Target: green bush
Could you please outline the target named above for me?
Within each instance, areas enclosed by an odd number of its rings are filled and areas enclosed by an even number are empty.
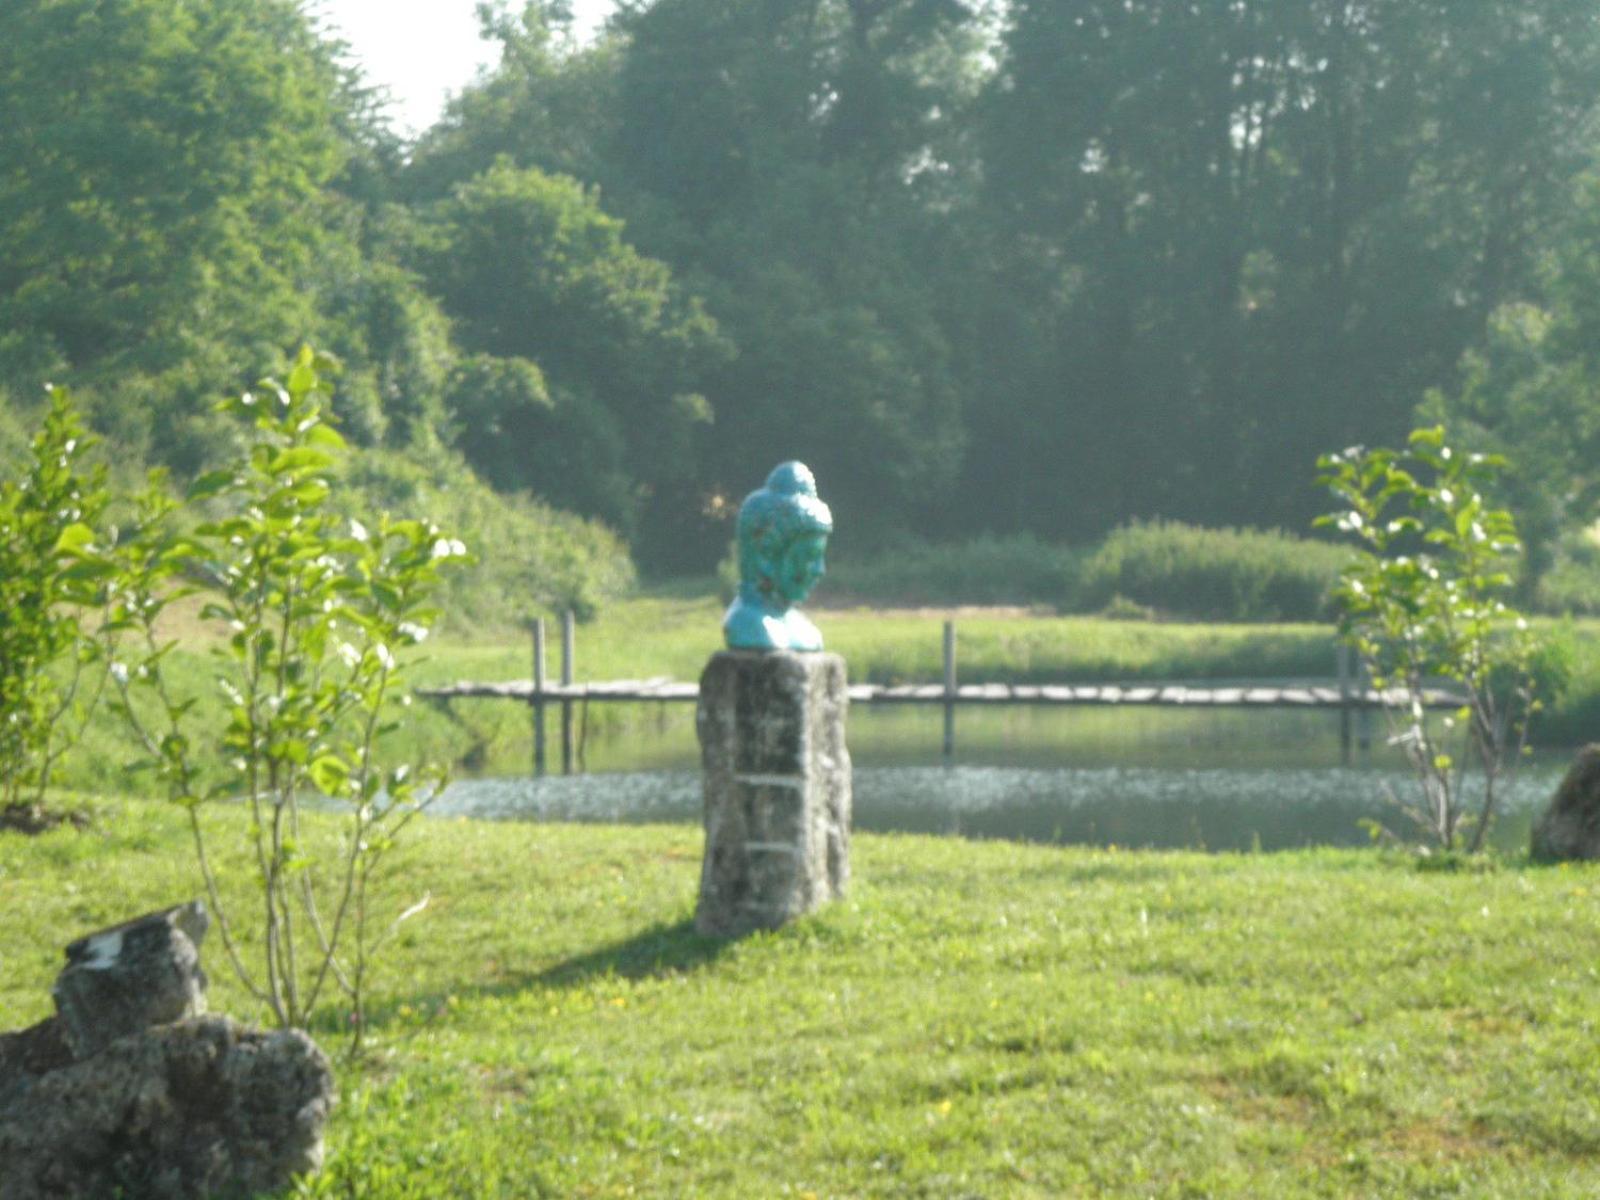
[[[128,726],[167,797],[187,813],[209,908],[239,981],[283,1026],[304,1028],[326,991],[341,990],[352,1004],[353,1041],[363,1038],[371,957],[400,923],[423,909],[426,897],[402,911],[382,897],[380,867],[398,837],[443,785],[444,770],[384,761],[378,735],[409,703],[400,651],[425,641],[439,613],[432,602],[444,570],[468,557],[464,544],[428,520],[346,516],[331,502],[347,444],[326,420],[334,362],[305,347],[285,377],[217,406],[250,430],[234,461],[195,480],[187,494],[220,514],[183,531],[161,476],[153,476],[137,534],[112,550],[95,548],[87,526],[72,526],[60,538],[107,581],[110,598],[99,636]],[[178,642],[161,631],[163,610],[193,593],[204,601],[199,615],[231,631],[211,657],[211,677],[199,694],[181,695],[165,666]],[[242,801],[250,809],[249,852],[257,867],[253,904],[229,907],[213,864],[212,801]],[[320,795],[341,813],[344,835],[321,855],[301,840],[301,808]],[[253,948],[235,938],[242,921],[258,922]],[[220,773],[208,773],[211,746],[219,744],[226,761]],[[204,583],[183,582],[196,566]]]
[[[1551,567],[1539,578],[1533,591],[1532,606],[1538,611],[1555,615],[1584,616],[1600,615],[1600,548],[1583,532],[1563,537]]]
[[[0,480],[0,808],[15,810],[42,802],[55,764],[85,726],[104,673],[93,668],[89,647],[79,628],[81,615],[99,601],[99,586],[76,569],[75,551],[94,542],[109,500],[104,469],[85,461],[90,444],[77,411],[65,391],[56,390],[20,475]]]
[[[1318,458],[1318,482],[1333,492],[1338,508],[1316,522],[1350,536],[1357,543],[1336,590],[1341,638],[1354,648],[1375,688],[1381,690],[1390,743],[1403,749],[1417,787],[1391,798],[1442,851],[1453,851],[1464,836],[1468,852],[1477,853],[1496,814],[1497,785],[1513,776],[1526,743],[1529,717],[1542,706],[1539,682],[1559,689],[1570,674],[1571,655],[1540,645],[1524,617],[1507,603],[1523,548],[1511,513],[1486,501],[1506,460],[1451,447],[1443,425],[1413,430],[1402,450],[1357,447]],[[1436,723],[1425,718],[1424,694],[1443,679],[1462,699],[1459,713]],[[1475,770],[1482,785],[1481,807],[1469,812],[1465,781]]]
[[[1047,543],[1029,534],[999,537],[984,536],[964,542],[938,545],[914,541],[869,557],[830,560],[828,575],[818,591],[823,601],[895,605],[1039,605],[1062,608],[1072,605],[1082,554],[1071,549]]]
[[[443,591],[444,628],[460,632],[516,626],[537,611],[571,609],[582,619],[591,618],[600,607],[630,590],[637,577],[625,543],[604,524],[553,509],[528,497],[498,493],[482,482],[455,452],[436,448],[399,451],[369,450],[352,458],[338,496],[346,515],[373,512],[422,512],[459,535],[474,550],[475,562],[451,574]]]
[[[1173,615],[1213,621],[1286,621],[1327,619],[1331,614],[1331,595],[1341,567],[1350,557],[1349,550],[1276,531],[1201,528],[1170,521],[1138,522],[1112,532],[1084,565],[1078,602],[1088,611],[1100,610],[1117,598]]]

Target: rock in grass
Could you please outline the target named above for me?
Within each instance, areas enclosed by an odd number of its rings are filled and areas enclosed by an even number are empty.
[[[0,1112],[0,1200],[64,1200],[69,1197],[135,1196],[152,1200],[189,1200],[276,1190],[322,1163],[322,1134],[333,1097],[333,1077],[326,1057],[303,1032],[252,1030],[222,1016],[207,1016],[164,1025],[117,1040],[89,1058],[41,1076],[22,1101]]]
[[[126,1034],[204,1013],[206,979],[199,962],[199,949],[210,923],[204,906],[197,901],[135,919],[81,938],[65,947],[68,962],[52,989],[63,1031],[76,1059],[85,1058]]]
[[[1535,859],[1546,861],[1600,859],[1600,744],[1591,744],[1582,748],[1559,786],[1549,808],[1536,820],[1532,834],[1531,853]]]
[[[198,901],[135,919],[77,940],[65,950],[68,961],[53,989],[58,1014],[24,1031],[0,1035],[0,1200],[42,1200],[110,1196],[170,1200],[251,1194],[284,1188],[296,1176],[320,1167],[323,1131],[333,1098],[333,1077],[326,1057],[304,1033],[254,1030],[222,1017],[207,1017],[198,948],[209,921]]]

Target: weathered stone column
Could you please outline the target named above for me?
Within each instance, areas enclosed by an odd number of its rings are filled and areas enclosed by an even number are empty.
[[[695,927],[703,933],[730,937],[776,927],[841,895],[848,881],[851,808],[851,765],[844,735],[848,700],[844,659],[835,654],[737,650],[715,653],[701,676],[697,726],[702,752],[706,841]]]

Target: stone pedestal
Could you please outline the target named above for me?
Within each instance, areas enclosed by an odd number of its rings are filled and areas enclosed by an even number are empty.
[[[703,933],[727,937],[776,927],[841,895],[848,881],[851,808],[851,766],[844,735],[848,700],[844,659],[834,654],[781,651],[723,651],[713,656],[701,677],[697,727],[702,751],[706,841],[695,927]]]

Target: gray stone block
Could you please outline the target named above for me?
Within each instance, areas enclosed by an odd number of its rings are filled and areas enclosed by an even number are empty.
[[[250,1030],[226,1018],[212,1016],[158,1026],[119,1039],[91,1057],[40,1076],[23,1101],[0,1109],[0,1200],[63,1200],[68,1197],[136,1196],[154,1200],[200,1200],[280,1189],[321,1164],[324,1128],[335,1094],[328,1059],[303,1032]]]
[[[197,952],[209,922],[203,905],[194,902],[105,929],[71,943],[55,987],[57,1014],[31,1028],[0,1035],[0,1200],[64,1200],[69,1197],[133,1196],[159,1200],[192,1200],[275,1191],[321,1163],[323,1130],[334,1095],[332,1074],[325,1056],[302,1031],[258,1031],[221,1017],[203,1017],[205,980]]]
[[[65,948],[68,962],[52,989],[65,1038],[76,1058],[85,1058],[124,1035],[206,1012],[205,981],[198,952],[210,922],[204,906],[197,901],[137,918],[74,941]]]
[[[1588,860],[1600,859],[1600,744],[1590,744],[1581,749],[1560,784],[1546,811],[1537,818],[1531,833],[1531,855],[1537,861]]]
[[[697,727],[702,750],[706,840],[695,926],[704,933],[728,937],[777,927],[841,895],[848,881],[851,808],[851,767],[845,736],[848,699],[845,665],[840,655],[782,651],[724,651],[713,656],[701,677]]]

